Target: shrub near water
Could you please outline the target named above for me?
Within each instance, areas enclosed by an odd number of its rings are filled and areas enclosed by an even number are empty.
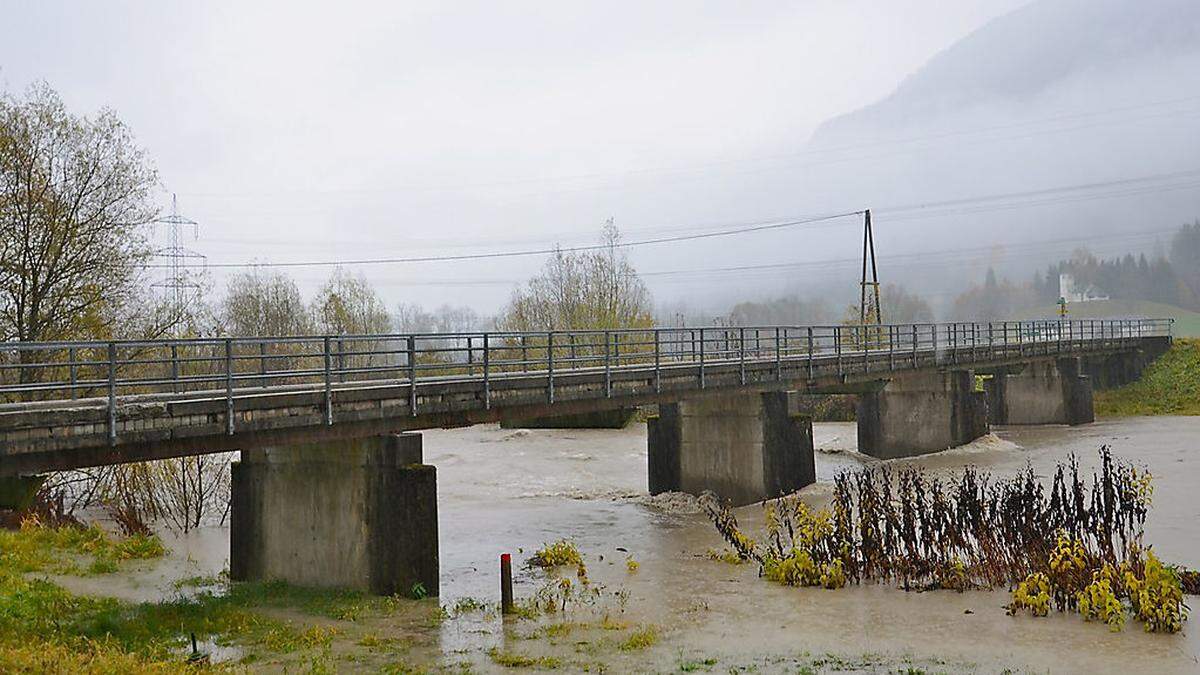
[[[1180,573],[1163,565],[1142,542],[1143,526],[1152,496],[1151,474],[1114,460],[1107,446],[1100,449],[1101,470],[1085,482],[1074,457],[1058,465],[1048,496],[1030,467],[1014,477],[998,478],[969,467],[949,482],[915,468],[861,470],[837,475],[831,508],[813,512],[796,497],[785,497],[765,503],[766,539],[761,544],[742,533],[731,510],[711,497],[705,500],[706,512],[740,559],[759,562],[763,576],[782,584],[834,588],[869,580],[897,583],[906,589],[1015,587],[1009,611],[1045,616],[1052,606],[1059,611],[1074,611],[1119,630],[1128,612],[1150,631],[1177,633],[1186,617]]]
[[[538,567],[547,568],[570,565],[579,566],[583,564],[581,555],[576,545],[572,542],[565,539],[561,539],[551,544],[547,544],[535,552],[528,561],[529,565]]]

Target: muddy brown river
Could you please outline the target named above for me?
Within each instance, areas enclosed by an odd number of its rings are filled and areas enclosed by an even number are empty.
[[[755,565],[732,565],[707,559],[704,552],[722,547],[722,541],[691,498],[681,495],[647,496],[645,426],[637,423],[624,430],[502,430],[494,426],[425,432],[426,461],[438,467],[443,605],[452,605],[462,597],[497,602],[497,557],[506,550],[521,560],[543,543],[563,538],[574,540],[586,558],[590,578],[608,589],[595,610],[615,614],[630,625],[652,624],[661,628],[660,644],[633,654],[617,650],[593,657],[612,671],[676,671],[693,663],[703,669],[754,668],[761,672],[794,672],[803,662],[860,672],[892,672],[909,664],[934,672],[1097,672],[1200,673],[1200,617],[1192,617],[1178,635],[1147,634],[1132,620],[1119,634],[1072,614],[1007,617],[1007,591],[905,592],[891,586],[869,584],[837,590],[783,587],[758,578]],[[1096,449],[1107,443],[1119,458],[1149,467],[1156,479],[1153,506],[1146,524],[1146,539],[1165,561],[1200,567],[1200,417],[1159,417],[1103,420],[1085,427],[1004,427],[966,447],[920,458],[894,461],[948,473],[970,464],[1001,474],[1015,472],[1030,464],[1048,483],[1053,466],[1074,451],[1087,474],[1096,466]],[[228,565],[228,530],[213,526],[180,538],[167,536],[169,559],[100,579],[64,580],[71,589],[147,601],[172,594],[172,580],[191,575],[216,573]],[[479,670],[500,669],[484,655],[490,646],[519,647],[526,652],[557,648],[522,638],[522,630],[489,614],[450,620],[420,641],[414,658],[443,663],[467,661]],[[818,503],[827,497],[836,471],[876,462],[856,453],[854,424],[816,424],[818,484],[805,489],[806,500]],[[516,578],[516,595],[527,597],[545,583],[545,572],[520,568]],[[738,514],[742,522],[758,526],[761,508],[745,506]],[[625,566],[630,555],[640,564],[634,573]]]

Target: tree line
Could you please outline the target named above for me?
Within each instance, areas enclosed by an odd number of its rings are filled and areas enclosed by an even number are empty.
[[[1076,290],[1093,289],[1099,295],[1114,299],[1150,301],[1200,311],[1200,221],[1181,226],[1172,236],[1169,253],[1152,255],[1128,253],[1110,258],[1099,258],[1084,248],[1077,249],[1071,256],[1048,265],[1044,272],[1038,270],[1028,282],[1022,283],[1000,278],[990,267],[982,284],[974,284],[955,298],[951,311],[955,318],[966,320],[997,320],[1013,318],[1036,311],[1043,311],[1057,303],[1061,296],[1060,275],[1071,275]]]

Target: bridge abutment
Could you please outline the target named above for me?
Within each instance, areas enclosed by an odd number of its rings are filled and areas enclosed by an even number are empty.
[[[857,412],[858,446],[860,452],[881,459],[920,455],[939,451],[965,444],[988,433],[987,405],[983,392],[974,392],[974,374],[970,370],[908,374],[893,378],[878,390],[860,394]]]
[[[244,451],[232,469],[230,577],[236,580],[281,580],[301,586],[354,588],[381,595],[410,594],[419,583],[427,595],[439,594],[438,536],[435,467],[422,464],[421,435],[408,433]]]
[[[1038,361],[1028,364],[1018,372],[996,375],[984,385],[988,394],[989,417],[992,423],[1017,425],[1062,424],[1076,425],[1094,422],[1092,381],[1083,373],[1080,358],[1061,358],[1051,361]]]
[[[648,421],[649,489],[652,495],[676,490],[697,495],[708,489],[736,505],[743,505],[793,492],[815,481],[812,428],[811,418],[794,414],[787,391],[759,394],[731,394],[687,400],[659,406],[659,416]]]
[[[1105,390],[1127,385],[1140,379],[1145,368],[1169,349],[1171,344],[1171,337],[1149,337],[1140,339],[1139,349],[1099,355],[1082,356],[1082,371],[1091,378],[1093,390]]]

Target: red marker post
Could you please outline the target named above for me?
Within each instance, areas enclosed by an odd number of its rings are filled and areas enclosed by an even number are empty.
[[[505,553],[501,555],[500,562],[501,602],[502,615],[508,615],[514,613],[512,586],[511,554]]]

